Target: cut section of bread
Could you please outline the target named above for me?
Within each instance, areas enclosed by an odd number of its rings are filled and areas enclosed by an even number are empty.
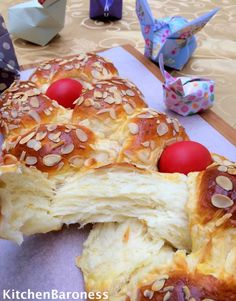
[[[89,223],[104,222],[122,222],[131,217],[141,220],[146,224],[153,239],[157,237],[167,241],[177,248],[190,249],[190,242],[188,222],[185,206],[188,198],[187,177],[181,174],[163,174],[152,171],[143,170],[127,164],[111,165],[82,172],[72,170],[50,175],[41,172],[35,168],[29,168],[17,163],[8,171],[6,166],[1,167],[0,208],[1,208],[0,233],[1,237],[22,241],[22,235],[43,232],[54,230],[54,226],[45,230],[45,219],[38,216],[38,205],[47,215],[48,219],[57,220],[57,229],[64,224],[78,223],[82,226]],[[37,222],[37,228],[34,227],[34,218]],[[28,211],[31,216],[28,221]],[[17,234],[17,240],[12,233]],[[42,193],[46,188],[47,194]],[[43,201],[45,195],[47,202]]]

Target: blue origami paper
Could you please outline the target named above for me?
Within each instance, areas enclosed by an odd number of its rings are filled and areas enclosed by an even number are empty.
[[[187,63],[197,46],[196,39],[194,34],[202,29],[207,23],[216,13],[219,9],[215,9],[205,14],[190,22],[188,22],[185,18],[178,16],[168,17],[156,19],[153,16],[149,6],[147,0],[136,0],[136,11],[140,24],[142,33],[145,40],[145,55],[153,61],[158,63],[160,54],[163,53],[164,65],[179,70]]]
[[[123,1],[121,0],[90,0],[90,18],[93,19],[101,19],[105,20],[108,19],[113,19],[117,20],[122,18],[122,5]]]
[[[16,37],[20,38],[33,43],[43,46],[49,43],[57,34],[64,27],[65,17],[66,4],[66,0],[32,0],[30,1],[24,2],[13,6],[9,8],[8,13],[8,22],[9,32]]]
[[[11,39],[5,25],[5,23],[3,18],[0,14],[0,93],[10,86],[15,79],[19,78],[20,75],[19,66],[14,49]]]

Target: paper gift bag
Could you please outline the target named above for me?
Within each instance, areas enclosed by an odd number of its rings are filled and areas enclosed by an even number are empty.
[[[163,58],[162,53],[159,58],[159,62],[160,70],[164,78],[163,89],[163,99],[165,104],[167,108],[183,116],[187,116],[202,112],[213,106],[214,98],[214,88],[215,84],[213,80],[205,78],[199,77],[174,77],[169,74],[164,68],[163,62]]]
[[[122,0],[90,0],[90,18],[92,19],[111,20],[118,20],[122,18]]]
[[[8,11],[9,17],[9,32],[16,37],[21,38],[27,41],[43,46],[50,42],[64,26],[66,5],[66,0],[33,0],[26,2],[10,7]]]
[[[8,32],[5,25],[3,17],[0,14],[0,93],[10,86],[15,79],[19,78],[20,74],[18,62],[16,56],[12,42]]]
[[[145,42],[145,55],[157,64],[161,53],[163,56],[165,66],[180,70],[182,69],[192,55],[197,46],[196,39],[194,34],[202,29],[210,19],[214,16],[218,9],[215,9],[205,14],[190,22],[188,22],[185,18],[178,16],[173,16],[156,19],[153,16],[149,6],[147,0],[136,0],[136,12],[140,23],[141,29]]]

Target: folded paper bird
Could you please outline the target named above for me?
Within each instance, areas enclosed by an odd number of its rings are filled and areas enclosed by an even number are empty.
[[[160,53],[163,54],[165,66],[167,66],[179,70],[187,63],[197,46],[196,39],[194,34],[202,29],[206,24],[216,13],[219,9],[215,9],[205,14],[190,22],[188,22],[185,18],[178,16],[168,17],[156,19],[153,16],[149,6],[147,0],[136,0],[136,12],[141,26],[141,30],[145,41],[145,56],[158,63]]]
[[[213,105],[214,97],[214,81],[209,79],[197,77],[172,77],[168,72],[164,70],[163,57],[162,53],[159,57],[159,64],[161,72],[164,78],[163,90],[164,92],[164,101],[168,109],[169,109],[183,116],[193,115],[193,114],[201,112],[209,108]]]
[[[15,79],[19,78],[20,75],[19,66],[11,39],[7,30],[6,27],[3,17],[0,14],[0,93],[10,86]]]
[[[21,3],[14,6],[10,7],[8,11],[9,27],[9,32],[16,37],[21,38],[27,41],[43,46],[49,43],[57,34],[64,27],[65,17],[66,4],[66,0],[32,0],[30,1]]]

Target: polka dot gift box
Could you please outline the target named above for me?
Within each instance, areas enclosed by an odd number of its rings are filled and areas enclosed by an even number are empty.
[[[9,87],[14,80],[20,76],[19,67],[15,53],[13,45],[5,24],[3,17],[0,14],[0,93],[2,93],[5,89]]]
[[[193,115],[193,114],[201,112],[209,108],[213,105],[214,99],[214,81],[209,79],[196,77],[172,77],[168,72],[164,70],[163,56],[161,55],[159,59],[159,64],[161,72],[165,80],[163,85],[164,97],[164,101],[168,109],[169,109],[183,116]]]

